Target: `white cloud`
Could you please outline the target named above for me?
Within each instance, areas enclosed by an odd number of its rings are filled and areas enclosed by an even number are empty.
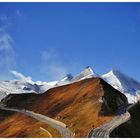
[[[17,78],[23,81],[31,83],[33,82],[31,77],[27,76],[28,77],[25,76],[21,73],[14,70],[9,71]]]
[[[3,50],[8,51],[13,51],[12,45],[11,45],[13,41],[10,35],[5,32],[6,31],[1,28],[0,29],[0,51],[5,51]]]
[[[42,54],[42,59],[41,70],[44,77],[45,75],[46,79],[47,80],[58,80],[65,76],[68,72],[67,68],[65,66],[61,60],[60,60],[56,51],[52,49],[50,50],[44,51]]]
[[[11,36],[2,28],[0,28],[0,72],[1,74],[5,72],[6,71],[8,71],[16,65],[15,60],[15,52],[13,48],[13,40]]]

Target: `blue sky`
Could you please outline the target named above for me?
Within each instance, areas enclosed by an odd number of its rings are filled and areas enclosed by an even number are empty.
[[[11,70],[15,70],[24,74],[24,75],[32,77],[33,80],[49,81],[59,79],[67,73],[77,74],[87,66],[91,66],[97,73],[102,74],[107,72],[112,69],[118,69],[124,73],[140,81],[140,61],[139,57],[140,49],[140,3],[0,3],[0,76],[0,80],[12,78],[10,72]]]

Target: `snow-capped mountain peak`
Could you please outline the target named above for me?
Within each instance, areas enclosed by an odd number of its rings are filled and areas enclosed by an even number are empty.
[[[88,75],[91,75],[96,76],[97,75],[94,71],[90,66],[88,66],[84,69],[85,70],[80,73],[84,72],[82,73],[86,75],[84,76]]]
[[[79,74],[75,77],[74,76],[73,81],[83,80],[84,79],[93,77],[97,77],[98,75],[93,71],[91,67],[87,66],[89,67],[87,67]]]
[[[73,79],[73,76],[70,74],[68,74],[60,81],[64,82],[65,81],[69,81]]]
[[[112,70],[109,72],[103,75],[99,75],[94,72],[92,68],[88,66],[88,67],[85,68],[81,73],[74,77],[70,74],[66,75],[65,77],[58,81],[47,82],[37,81],[36,82],[32,81],[31,77],[26,77],[22,74],[18,72],[14,71],[12,71],[12,75],[13,74],[20,80],[11,80],[0,82],[0,100],[9,94],[14,93],[20,94],[21,93],[33,93],[31,92],[38,93],[42,93],[48,90],[48,89],[60,86],[69,84],[85,79],[95,77],[99,77],[103,79],[113,87],[118,90],[124,94],[125,94],[128,99],[128,102],[131,103],[137,102],[140,98],[140,83],[117,70]]]
[[[128,102],[131,103],[137,102],[138,99],[140,95],[140,83],[139,83],[135,80],[131,78],[117,70],[112,70],[106,74],[102,75],[101,77],[108,83],[113,86],[113,87],[126,95],[128,99]]]
[[[116,74],[120,72],[117,70],[112,70],[107,73],[103,75],[102,76],[103,79],[110,84],[115,88],[118,89],[120,86],[121,88],[121,83],[117,77],[118,74]]]
[[[66,76],[61,79],[61,80],[56,83],[56,86],[60,86],[68,84],[70,84],[73,78],[74,77],[70,74],[67,74]]]

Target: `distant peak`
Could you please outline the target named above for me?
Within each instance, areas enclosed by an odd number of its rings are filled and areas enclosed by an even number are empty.
[[[119,70],[115,69],[111,70],[109,73],[117,74],[122,72],[119,71]]]
[[[82,72],[75,77],[74,76],[73,81],[81,80],[84,79],[94,77],[98,76],[97,75],[92,69],[90,66],[87,66]]]
[[[86,69],[91,69],[91,67],[89,66],[87,66]]]
[[[120,70],[115,69],[111,70],[107,73],[101,76],[104,77],[109,77],[107,76],[111,77],[109,76],[113,77],[111,76],[115,77],[113,76],[117,77],[121,75],[125,76],[124,75],[124,74],[119,71]]]
[[[73,76],[70,74],[68,74],[64,77],[63,78],[61,81],[69,81],[73,79]]]
[[[89,71],[93,72],[93,69],[89,66],[88,65],[85,69],[85,70],[89,70]]]
[[[72,73],[71,75],[70,73],[65,76],[66,77],[70,80],[73,78]]]

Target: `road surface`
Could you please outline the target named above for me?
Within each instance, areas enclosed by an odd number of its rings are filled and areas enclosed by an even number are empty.
[[[130,118],[131,117],[129,112],[127,112],[121,115],[119,115],[115,117],[109,122],[93,130],[92,129],[88,136],[90,139],[90,137],[97,138],[109,138],[110,133],[117,127],[121,124],[129,120]]]
[[[48,133],[49,137],[52,138],[52,136],[50,132],[42,127],[40,127],[40,131],[41,130],[47,133]]]
[[[131,116],[129,112],[128,111],[130,109],[136,105],[138,103],[133,103],[135,104],[130,105],[127,109],[127,112],[121,115],[119,115],[115,117],[109,122],[93,130],[92,129],[88,135],[89,138],[93,137],[94,138],[109,138],[110,133],[117,127],[122,124],[126,122],[131,119]],[[140,100],[138,101],[139,103],[140,101]]]
[[[73,133],[67,128],[66,129],[66,124],[65,124],[61,122],[48,117],[41,114],[36,113],[28,110],[22,109],[22,110],[11,108],[4,107],[0,107],[0,109],[10,111],[18,112],[31,117],[35,119],[50,125],[51,126],[59,131],[62,136],[62,137],[66,138],[70,138],[73,137]]]

